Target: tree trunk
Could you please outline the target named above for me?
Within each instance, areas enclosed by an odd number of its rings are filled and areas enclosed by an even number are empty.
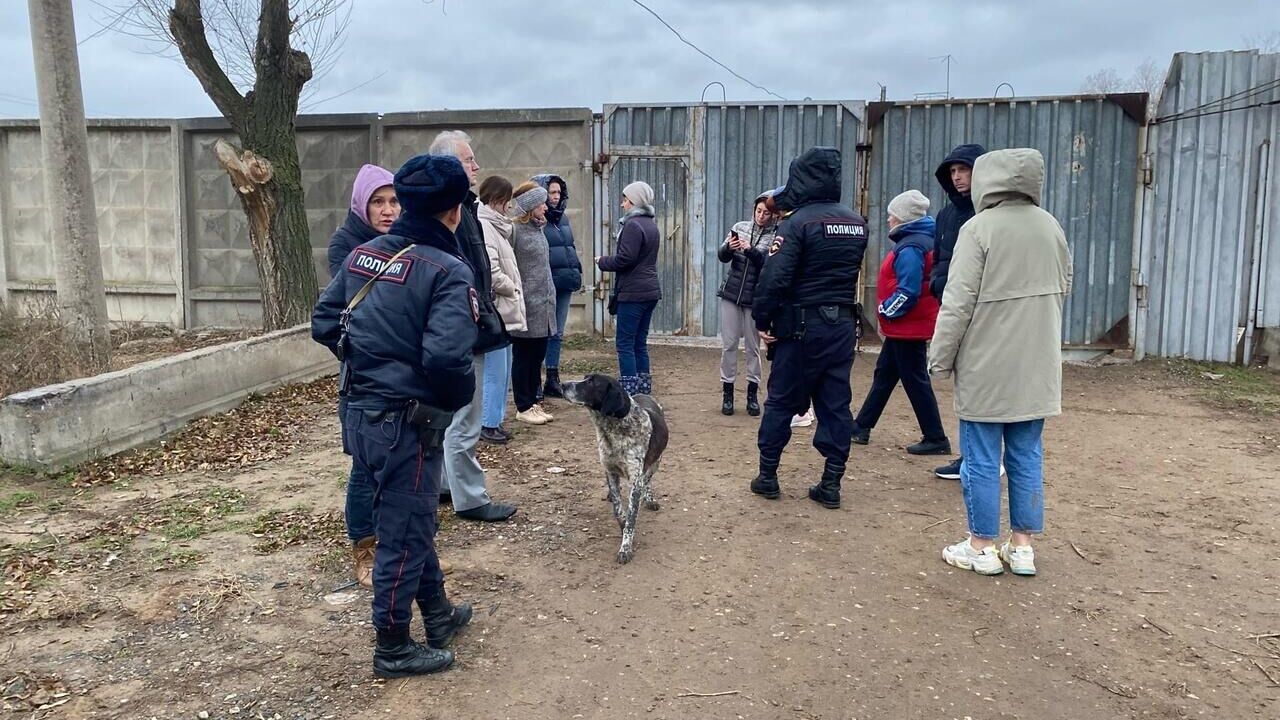
[[[294,134],[280,129],[264,138],[247,132],[242,152],[223,141],[218,142],[216,150],[220,164],[226,169],[240,197],[249,224],[250,240],[254,251],[261,290],[263,322],[264,329],[270,331],[308,322],[319,292],[315,273]],[[291,129],[291,117],[282,124]]]
[[[53,246],[57,300],[67,342],[86,360],[85,371],[94,374],[107,370],[110,357],[110,337],[86,127],[71,2],[67,0],[30,0],[29,4],[39,103],[46,220]]]

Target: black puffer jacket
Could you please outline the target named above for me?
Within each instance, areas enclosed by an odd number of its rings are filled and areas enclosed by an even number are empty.
[[[748,239],[750,246],[746,251],[731,250],[727,242],[722,243],[717,252],[718,261],[731,264],[717,295],[740,307],[750,308],[753,302],[756,285],[768,251],[774,237],[775,226],[759,227],[752,220],[736,223],[733,229],[739,236]],[[756,199],[757,203],[766,198],[768,194],[763,194]]]
[[[795,210],[779,226],[756,290],[752,314],[758,330],[769,330],[787,308],[806,308],[834,305],[851,309],[858,302],[857,279],[867,243],[866,221],[857,212],[840,204],[841,186],[841,156],[837,148],[815,147],[791,163],[787,184],[782,192],[772,198],[773,204],[781,211]]]
[[[378,237],[382,234],[370,226],[353,211],[349,210],[344,224],[336,229],[329,242],[327,253],[330,278],[335,277],[342,268],[344,261],[357,247]]]
[[[935,176],[941,187],[947,192],[950,202],[937,214],[936,223],[935,263],[929,277],[930,289],[934,297],[942,299],[951,260],[961,227],[976,215],[971,195],[958,193],[950,177],[950,169],[953,164],[960,163],[972,168],[978,157],[986,153],[985,147],[977,144],[965,144],[955,148],[936,169]]]
[[[569,197],[568,185],[561,177],[551,174],[533,176],[532,180],[545,189],[554,181],[560,185],[562,194],[559,204],[553,208],[547,201],[546,224],[543,229],[549,248],[549,259],[553,280],[557,292],[576,292],[582,289],[582,264],[577,252],[571,225],[566,213]]]

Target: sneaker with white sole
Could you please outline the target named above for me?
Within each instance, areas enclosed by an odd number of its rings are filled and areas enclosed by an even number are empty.
[[[547,422],[555,421],[555,417],[545,409],[546,408],[541,403],[535,404],[532,409],[545,418]]]
[[[807,412],[803,414],[794,416],[791,422],[791,427],[795,428],[797,427],[806,428],[813,425],[814,419],[812,412]]]
[[[1012,573],[1022,576],[1033,576],[1037,574],[1034,562],[1034,551],[1030,545],[1016,546],[1007,541],[1000,546],[999,557],[1009,568]]]
[[[988,547],[981,551],[974,549],[967,538],[959,543],[944,548],[942,554],[944,559],[948,564],[961,569],[970,570],[982,575],[998,575],[1003,573],[1004,569],[999,554],[994,546]]]
[[[550,422],[545,415],[538,413],[536,405],[522,412],[518,412],[515,417],[517,421],[533,425],[543,425]]]

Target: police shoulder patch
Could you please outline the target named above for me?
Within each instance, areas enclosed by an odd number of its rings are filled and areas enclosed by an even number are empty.
[[[773,240],[768,251],[768,256],[772,257],[780,251],[784,242],[784,238],[778,234]]]
[[[867,235],[867,230],[865,224],[843,220],[825,220],[823,224],[824,235],[828,238],[865,238]]]
[[[367,247],[360,247],[352,252],[347,262],[347,268],[354,274],[369,278],[377,277],[381,281],[387,281],[403,284],[407,281],[415,259],[409,254],[403,255],[387,266],[392,256]]]
[[[474,322],[478,323],[480,316],[480,309],[477,291],[473,288],[469,288],[469,299]]]

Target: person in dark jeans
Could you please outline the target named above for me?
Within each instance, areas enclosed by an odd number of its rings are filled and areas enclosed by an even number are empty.
[[[865,446],[899,380],[911,403],[923,436],[922,441],[907,447],[907,452],[914,455],[946,455],[952,450],[945,433],[927,369],[928,342],[933,334],[940,305],[926,282],[933,263],[935,220],[928,215],[929,199],[917,190],[910,190],[895,197],[888,205],[889,237],[895,244],[882,263],[877,284],[879,325],[884,341],[870,389],[854,422],[852,441]]]
[[[616,342],[619,366],[619,381],[629,394],[651,394],[653,389],[647,339],[652,316],[661,295],[657,266],[660,241],[653,204],[655,197],[654,189],[645,182],[637,181],[625,186],[621,203],[624,213],[614,255],[597,257],[596,264],[601,271],[616,273],[611,309],[616,306]]]
[[[559,370],[562,343],[569,316],[573,294],[583,288],[581,261],[578,256],[570,221],[566,213],[569,199],[569,190],[563,178],[553,174],[541,174],[531,179],[548,191],[545,233],[548,242],[550,266],[556,291],[556,311],[557,331],[549,338],[545,360],[546,380],[541,392],[547,397],[562,398]]]
[[[525,314],[525,329],[511,332],[513,345],[512,384],[518,421],[535,425],[545,424],[555,419],[538,402],[537,395],[542,386],[541,371],[549,338],[557,332],[556,315],[556,293],[549,258],[549,246],[543,230],[546,222],[548,192],[533,181],[527,181],[514,190],[514,201],[521,215],[516,218],[513,231],[514,253],[522,285]]]
[[[980,144],[964,144],[953,149],[937,168],[935,176],[939,184],[948,195],[949,203],[937,214],[936,223],[935,263],[930,273],[929,281],[932,294],[941,303],[943,299],[952,256],[961,227],[976,215],[971,193],[972,173],[976,159],[987,152]],[[935,475],[941,479],[960,480],[961,456],[935,470]]]

